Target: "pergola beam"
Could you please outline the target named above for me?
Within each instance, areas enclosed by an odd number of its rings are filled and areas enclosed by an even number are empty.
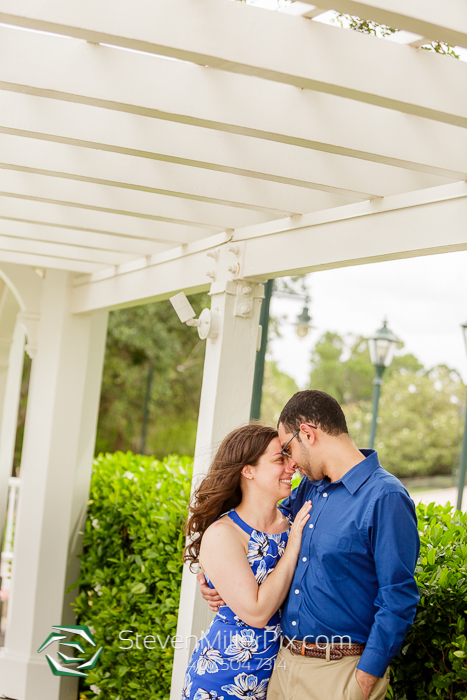
[[[181,248],[176,248],[158,255],[144,258],[121,266],[118,270],[114,269],[105,270],[90,278],[76,279],[72,302],[72,313],[95,310],[96,307],[113,309],[165,299],[182,290],[189,294],[208,290],[211,279],[207,274],[213,267],[213,261],[206,253],[231,240],[232,234],[223,233]]]
[[[435,0],[388,0],[321,0],[320,7],[358,16],[363,19],[372,20],[402,30],[402,29],[419,34],[433,41],[442,41],[455,46],[457,45],[467,47],[467,6],[463,0],[451,0],[446,4],[442,4]],[[300,0],[306,4],[314,5],[313,0]]]
[[[179,59],[215,68],[301,88],[323,92],[460,126],[467,127],[467,101],[464,91],[452,90],[452,81],[466,82],[467,66],[460,64],[453,66],[440,62],[438,57],[353,32],[346,32],[318,23],[221,0],[173,0],[168,4],[163,0],[138,0],[130,6],[122,0],[114,2],[104,0],[97,5],[91,0],[84,0],[77,5],[69,0],[49,0],[18,12],[14,0],[1,0],[0,21],[85,39],[89,42],[110,44]],[[365,3],[343,1],[342,5],[365,7]],[[391,17],[400,17],[400,13],[390,13]]]
[[[432,189],[395,196],[378,201],[358,204],[294,219],[287,229],[278,222],[274,228],[256,227],[236,232],[233,240],[245,241],[244,263],[243,274],[246,278],[271,277],[304,273],[344,266],[365,264],[380,261],[463,250],[467,250],[467,183],[462,182]]]
[[[356,204],[235,231],[232,241],[244,241],[245,248],[241,270],[242,277],[254,280],[313,271],[328,268],[467,249],[467,183],[461,182],[455,184],[387,198],[380,201]],[[182,289],[190,291],[206,289],[206,272],[209,267],[208,260],[198,250],[210,242],[200,242],[192,246],[193,253],[185,258],[181,249],[156,256],[148,264],[147,260],[125,264],[121,268],[81,279],[73,295],[73,311],[80,313],[109,307],[136,304],[149,298],[153,300],[165,298]]]
[[[467,130],[376,106],[325,94],[239,75],[234,75],[175,61],[77,42],[64,38],[0,28],[0,89],[42,96],[55,100],[89,105],[109,110],[197,126],[217,132],[225,132],[373,161],[460,179],[467,169],[463,155],[467,148]],[[438,163],[433,167],[425,162],[435,150]],[[443,166],[449,161],[459,166],[451,170]],[[439,63],[432,67],[435,72],[444,70]],[[117,83],[114,75],[119,75],[123,78]],[[464,121],[467,126],[467,104]],[[437,61],[439,57],[427,56]]]

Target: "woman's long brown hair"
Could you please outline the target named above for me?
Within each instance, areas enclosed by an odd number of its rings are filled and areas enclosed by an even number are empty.
[[[190,562],[190,569],[193,570],[193,565],[198,562],[201,542],[205,531],[220,515],[239,505],[242,499],[241,484],[241,471],[245,465],[255,466],[268,447],[270,443],[278,434],[276,430],[256,423],[243,426],[233,431],[223,440],[205,477],[194,491],[189,510],[189,516],[184,530],[189,540],[184,550],[183,561]]]

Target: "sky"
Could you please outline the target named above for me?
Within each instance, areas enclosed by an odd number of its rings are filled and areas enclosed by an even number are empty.
[[[438,364],[445,364],[458,370],[467,383],[467,355],[460,324],[467,322],[467,251],[362,265],[317,272],[307,276],[307,286],[312,300],[309,309],[313,327],[305,339],[298,338],[293,323],[303,307],[303,301],[272,297],[271,312],[276,315],[287,315],[289,323],[283,324],[281,330],[282,338],[272,340],[269,345],[269,357],[277,361],[279,368],[294,378],[300,388],[306,388],[310,371],[310,354],[317,340],[328,330],[337,332],[341,335],[358,334],[368,337],[381,327],[384,318],[388,318],[388,326],[404,344],[403,353],[411,352],[428,368]]]

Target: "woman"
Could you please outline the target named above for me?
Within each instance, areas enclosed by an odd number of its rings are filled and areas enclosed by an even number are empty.
[[[282,454],[277,430],[253,423],[235,430],[224,439],[206,476],[195,491],[187,524],[188,543],[183,560],[200,566],[209,585],[216,588],[226,605],[221,606],[204,637],[196,645],[186,673],[182,696],[183,700],[228,700],[228,696],[261,700],[266,698],[267,688],[279,647],[280,627],[280,607],[287,595],[298,559],[303,528],[308,519],[311,502],[307,502],[298,513],[292,526],[277,507],[277,502],[290,495],[293,469]]]

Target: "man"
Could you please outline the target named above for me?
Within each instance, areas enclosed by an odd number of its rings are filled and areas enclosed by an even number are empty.
[[[295,515],[305,501],[311,499],[313,507],[303,534],[299,560],[289,594],[282,608],[282,645],[268,689],[267,700],[365,700],[384,700],[389,680],[388,666],[400,650],[405,634],[413,622],[419,597],[414,572],[420,546],[414,505],[402,483],[380,466],[376,452],[372,450],[358,450],[350,438],[342,409],[335,399],[321,391],[303,391],[295,394],[285,406],[279,418],[278,430],[284,453],[306,478],[280,506],[285,514]],[[213,609],[220,599],[202,584],[203,595]]]

